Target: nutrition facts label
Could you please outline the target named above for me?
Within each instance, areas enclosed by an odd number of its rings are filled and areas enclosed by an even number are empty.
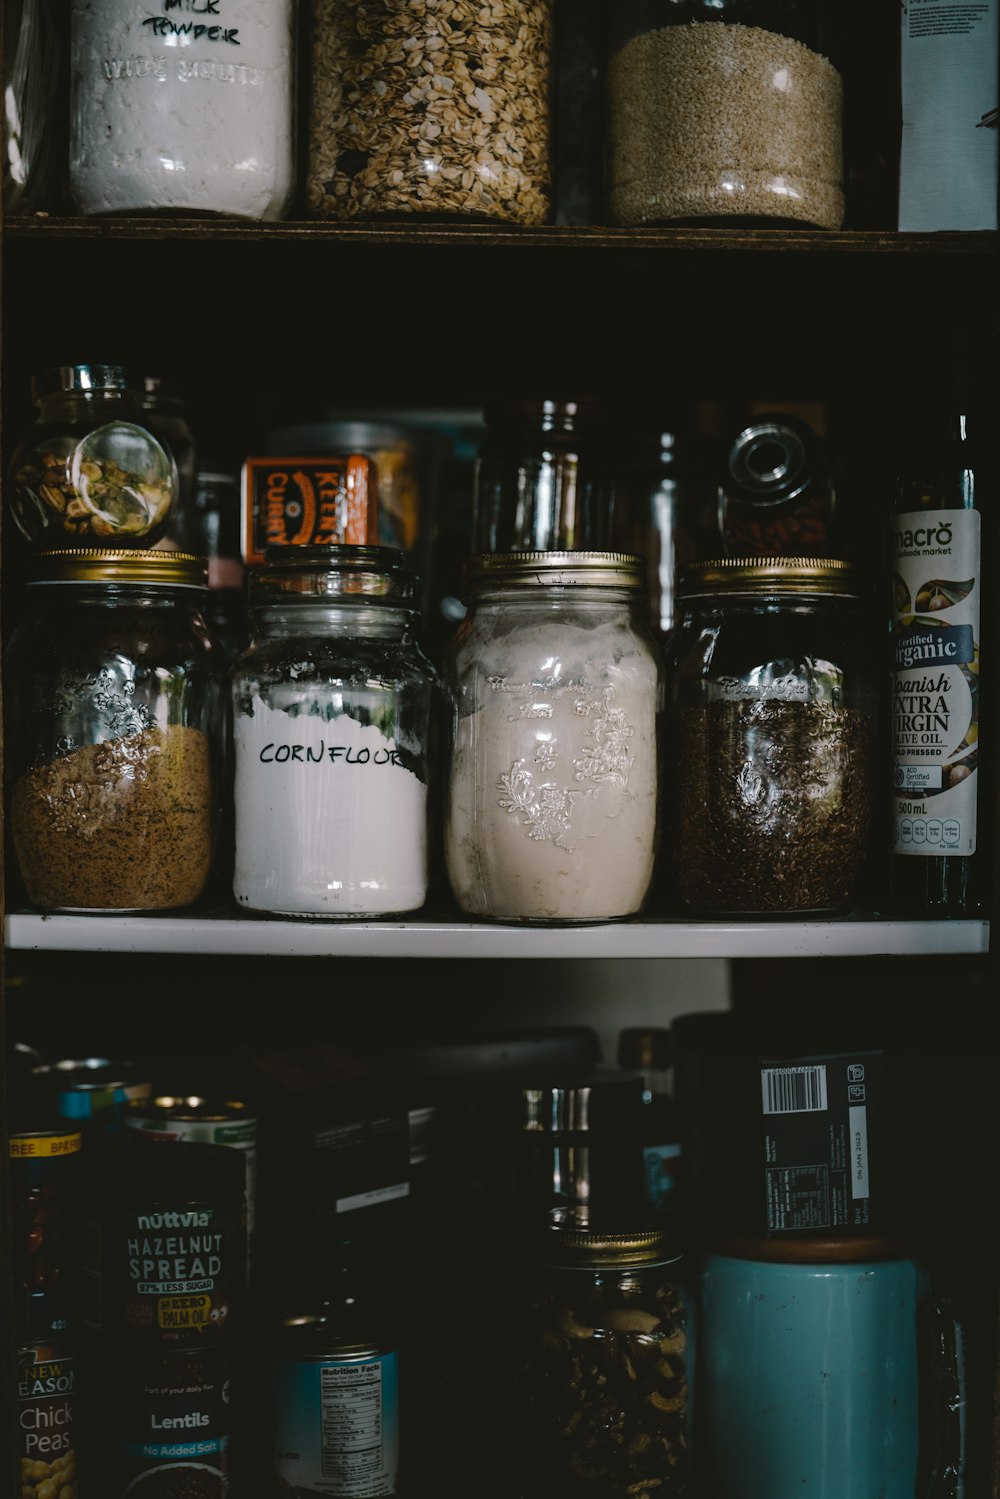
[[[349,1483],[382,1471],[382,1390],[381,1363],[374,1362],[354,1365],[328,1365],[321,1370],[322,1471],[324,1478],[335,1478]],[[352,1493],[363,1492],[352,1486],[348,1491]]]

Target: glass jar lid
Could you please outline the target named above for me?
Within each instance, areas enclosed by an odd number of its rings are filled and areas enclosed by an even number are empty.
[[[49,583],[103,583],[136,584],[208,589],[208,560],[193,554],[172,550],[104,549],[71,549],[40,552],[35,559],[36,575],[28,580],[28,584]]]
[[[479,592],[498,584],[520,588],[538,587],[644,589],[646,585],[646,569],[642,558],[631,553],[603,551],[527,551],[507,553],[483,553],[467,558],[465,564],[465,584],[469,592]]]
[[[583,1267],[621,1267],[671,1262],[681,1258],[678,1253],[669,1251],[667,1235],[664,1230],[654,1227],[618,1232],[589,1229],[563,1229],[552,1232],[546,1257],[552,1262]]]
[[[382,603],[415,607],[419,579],[401,549],[385,546],[330,543],[315,545],[289,543],[268,545],[264,550],[264,565],[250,569],[248,576],[248,602],[252,606],[299,598],[305,601],[355,601],[359,603]]]
[[[762,557],[713,559],[689,563],[683,571],[678,591],[681,598],[736,594],[757,596],[779,594],[857,597],[857,581],[854,565],[844,560],[815,557]]]
[[[93,364],[78,364],[51,368],[32,378],[31,386],[32,398],[36,404],[46,395],[78,391],[125,390],[130,388],[129,380],[124,368],[119,365]]]

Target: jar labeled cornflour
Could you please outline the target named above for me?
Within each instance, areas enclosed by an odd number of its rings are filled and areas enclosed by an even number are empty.
[[[418,579],[398,549],[348,544],[307,546],[291,544],[266,548],[265,564],[248,573],[251,644],[234,664],[232,682],[235,822],[234,896],[240,906],[252,911],[304,917],[376,916],[415,910],[425,903],[428,887],[428,748],[436,675],[417,643]]]
[[[876,635],[860,599],[855,574],[847,562],[806,557],[711,560],[688,564],[681,585],[681,617],[668,656],[667,754],[671,792],[665,820],[671,888],[679,910],[696,915],[831,915],[848,910],[856,899],[870,850],[876,746],[876,657],[871,644]]]
[[[82,215],[173,212],[230,216],[254,220],[279,220],[289,209],[294,188],[295,0],[77,0],[71,0],[71,110],[69,168],[70,191]]]
[[[314,0],[310,56],[310,110],[306,196],[308,211],[317,217],[460,217],[532,225],[547,223],[550,211],[550,107],[552,60],[552,0],[339,0]]]
[[[467,565],[466,594],[469,610],[448,648],[444,672],[450,724],[450,760],[445,791],[445,860],[452,891],[462,910],[476,916],[519,922],[590,922],[631,916],[642,910],[653,879],[659,808],[659,730],[663,688],[662,655],[648,623],[644,563],[632,555],[606,552],[529,552],[477,555]]]
[[[186,907],[202,896],[213,865],[220,797],[220,687],[215,651],[202,616],[208,576],[205,561],[177,551],[77,550],[38,554],[36,575],[26,584],[26,611],[10,640],[5,657],[5,735],[8,823],[20,875],[29,904],[43,911],[138,912]]]
[[[621,225],[728,222],[732,224],[841,227],[844,213],[842,129],[843,79],[836,62],[837,44],[833,31],[837,7],[828,0],[776,5],[772,0],[619,0],[612,9],[607,77],[608,121],[607,179],[611,222]]]

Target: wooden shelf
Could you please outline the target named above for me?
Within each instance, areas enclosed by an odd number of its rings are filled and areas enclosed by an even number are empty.
[[[524,249],[641,249],[676,252],[805,252],[821,254],[996,254],[1000,238],[994,231],[903,234],[884,230],[751,229],[716,227],[643,229],[561,225],[534,228],[488,224],[393,221],[344,223],[313,220],[289,220],[263,223],[220,218],[128,217],[102,219],[39,215],[9,216],[4,231],[13,238],[110,240],[319,241],[387,246],[451,246]]]

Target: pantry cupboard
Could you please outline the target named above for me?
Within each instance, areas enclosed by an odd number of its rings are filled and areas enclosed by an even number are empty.
[[[996,235],[985,233],[898,234],[887,229],[612,229],[567,222],[534,228],[429,223],[235,222],[164,217],[104,220],[11,215],[4,226],[3,435],[6,456],[31,419],[29,376],[48,367],[92,357],[157,368],[167,384],[185,391],[193,427],[239,463],[270,427],[297,420],[320,387],[334,407],[473,413],[513,392],[584,391],[594,397],[639,402],[653,387],[725,406],[748,399],[821,404],[833,413],[854,460],[855,518],[874,568],[880,564],[887,473],[885,409],[961,362],[982,395],[999,399],[995,356],[1000,300]],[[885,914],[881,869],[873,870],[862,908],[835,920],[694,921],[656,913],[604,926],[514,927],[462,919],[439,894],[417,918],[325,924],[250,917],[236,910],[223,887],[190,913],[147,917],[43,916],[21,905],[6,909],[6,1041],[30,1029],[63,1055],[123,1055],[164,1035],[205,1053],[239,1031],[281,1043],[319,1034],[332,1045],[351,1035],[362,1011],[411,1038],[484,1025],[592,1024],[607,1054],[625,1024],[668,1024],[674,1014],[732,1007],[779,1016],[816,1002],[871,1005],[951,1059],[947,1089],[963,1088],[955,1069],[975,1057],[967,1088],[982,1090],[960,1149],[977,1153],[983,1176],[974,1188],[966,1168],[930,1189],[927,1212],[956,1214],[952,1264],[967,1262],[975,1291],[970,1349],[968,1493],[982,1497],[999,1481],[990,1447],[996,1315],[996,1125],[995,1092],[996,898],[968,918],[930,921]],[[13,1414],[9,1284],[3,1285],[3,1374],[5,1436]],[[927,1102],[946,1130],[955,1100],[945,1090]],[[9,1212],[0,1263],[10,1264]],[[4,579],[8,599],[17,601],[18,577]]]

